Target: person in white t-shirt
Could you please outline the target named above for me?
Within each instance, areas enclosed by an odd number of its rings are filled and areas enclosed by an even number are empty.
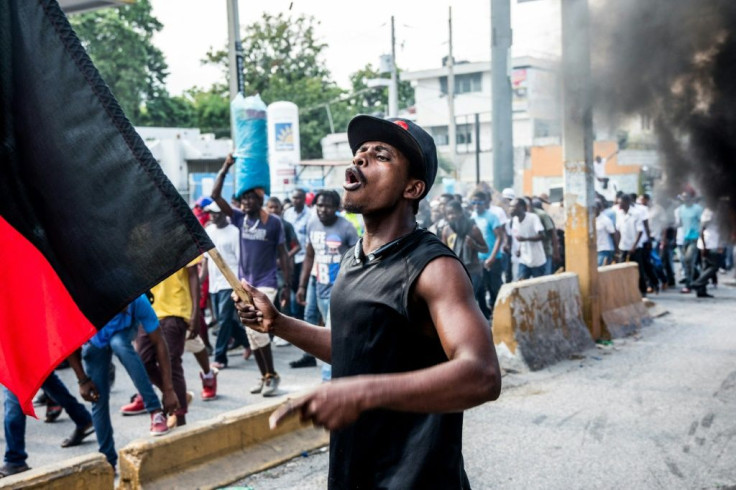
[[[724,254],[725,250],[725,242],[722,238],[719,228],[719,223],[713,210],[706,207],[701,216],[701,235],[698,240],[697,245],[701,255],[702,263],[702,270],[698,278],[691,283],[691,288],[696,291],[697,297],[702,298],[711,298],[714,296],[707,292],[706,286],[712,280],[717,281],[717,273],[720,268],[725,266]],[[726,208],[723,204],[724,200],[720,202],[718,207]],[[720,213],[726,211],[725,209],[719,209]]]
[[[245,331],[238,320],[235,311],[234,303],[231,296],[233,290],[218,267],[211,260],[207,254],[202,271],[202,279],[208,274],[210,279],[210,294],[220,328],[219,329],[215,346],[213,367],[220,369],[227,367],[228,362],[227,351],[230,338],[234,338],[236,345],[243,345],[246,350],[243,356],[247,359],[251,353]],[[236,273],[240,259],[240,232],[236,227],[229,223],[226,215],[214,201],[205,208],[211,215],[211,221],[205,229],[213,243],[227,265]]]
[[[608,265],[613,263],[614,251],[614,246],[613,237],[616,231],[612,220],[602,213],[603,204],[600,202],[596,202],[596,232],[597,248],[598,266]]]
[[[638,214],[643,227],[643,232],[638,244],[638,247],[642,249],[641,257],[643,270],[648,286],[647,291],[652,292],[654,291],[659,292],[660,287],[659,278],[656,273],[651,257],[653,243],[656,238],[650,227],[649,217],[650,207],[649,209],[650,198],[648,194],[643,194],[639,196],[635,193],[631,193],[631,206]]]
[[[646,295],[647,288],[646,283],[646,276],[643,265],[643,255],[644,250],[638,245],[644,232],[644,228],[641,219],[641,214],[634,209],[631,205],[631,196],[627,194],[622,194],[619,199],[618,204],[618,209],[616,213],[616,240],[618,249],[620,254],[619,261],[622,262],[635,261],[639,266],[639,287],[642,297]]]
[[[519,259],[519,270],[518,279],[521,280],[544,275],[547,258],[543,248],[544,228],[540,219],[533,213],[527,213],[527,202],[523,199],[514,199],[510,205],[512,218],[511,232],[513,236],[519,243],[519,249],[516,253]]]

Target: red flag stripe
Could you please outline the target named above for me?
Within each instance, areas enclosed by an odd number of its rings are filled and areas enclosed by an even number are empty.
[[[0,216],[0,283],[0,343],[3,353],[0,357],[0,382],[17,396],[25,413],[35,416],[32,398],[53,369],[72,352],[96,333],[96,329],[82,313],[45,257],[22,235]]]

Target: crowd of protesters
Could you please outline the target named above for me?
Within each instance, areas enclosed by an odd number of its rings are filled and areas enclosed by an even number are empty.
[[[731,270],[733,266],[733,229],[729,222],[726,203],[723,199],[714,207],[703,206],[693,188],[688,187],[675,199],[660,203],[654,202],[649,194],[629,194],[618,192],[614,202],[607,202],[602,196],[598,196],[596,218],[598,261],[599,265],[617,262],[636,262],[639,267],[639,290],[643,296],[678,286],[682,294],[695,293],[698,298],[714,297],[707,290],[708,286],[717,287],[719,270]],[[675,256],[679,262],[679,272],[675,265]]]
[[[182,362],[185,351],[193,353],[201,370],[201,400],[216,400],[218,371],[228,368],[228,352],[242,347],[244,360],[254,357],[260,372],[249,393],[277,397],[281,376],[275,371],[273,346],[289,345],[244,327],[237,318],[232,297],[233,289],[207,255],[200,257],[133,302],[67,361],[78,377],[80,397],[92,403],[91,412],[79,403],[53,372],[33,403],[46,406],[46,422],[54,422],[64,408],[76,423],[73,434],[62,442],[62,447],[76,446],[95,432],[100,450],[114,467],[117,463],[109,401],[110,387],[114,379],[113,354],[118,357],[138,391],[119,411],[124,415],[150,414],[150,435],[158,436],[186,423],[186,414],[195,394],[187,389]],[[308,191],[296,188],[283,202],[275,196],[265,200],[262,189],[252,189],[227,202],[221,195],[223,180],[233,163],[228,157],[216,181],[212,198],[199,198],[193,210],[230,268],[273,299],[276,305],[291,316],[330,328],[330,292],[337,276],[341,257],[353,249],[364,231],[360,216],[341,211],[341,196],[334,190]],[[416,223],[436,234],[461,260],[469,273],[481,312],[489,319],[502,284],[551,274],[564,269],[564,202],[551,203],[547,195],[519,196],[510,188],[497,192],[482,183],[465,195],[443,194],[420,202]],[[733,268],[733,247],[729,231],[722,226],[726,206],[713,209],[703,206],[690,187],[674,200],[656,204],[649,195],[618,193],[613,203],[597,195],[595,221],[599,267],[618,262],[635,262],[639,268],[639,288],[642,296],[679,286],[682,294],[696,293],[697,297],[712,297],[707,287],[716,288],[719,271]],[[27,470],[25,447],[25,417],[15,396],[5,389],[5,458],[0,477]],[[288,363],[294,369],[318,366],[315,357],[307,354]],[[330,366],[322,365],[322,380],[330,380]]]
[[[613,201],[607,201],[603,195],[596,194],[596,242],[599,266],[623,262],[635,262],[639,268],[639,290],[643,297],[680,285],[681,294],[695,293],[698,298],[713,297],[706,288],[717,287],[718,272],[733,269],[733,230],[727,225],[725,200],[714,209],[705,208],[691,186],[675,198],[656,203],[648,193],[630,194],[619,191]],[[482,183],[465,196],[456,194],[441,194],[421,208],[417,220],[443,240],[463,261],[472,279],[479,305],[487,318],[491,317],[498,291],[503,283],[548,275],[564,269],[564,239],[565,219],[564,202],[550,202],[548,195],[518,196],[510,187],[497,193]]]
[[[557,226],[550,213],[553,207],[546,195],[531,197],[517,196],[513,189],[508,188],[499,193],[494,192],[489,186],[481,184],[466,196],[454,194],[442,194],[420,209],[418,220],[422,222],[462,259],[472,279],[477,301],[486,318],[491,318],[494,304],[502,284],[551,274],[564,267],[563,250],[563,226]],[[557,206],[557,215],[561,209]]]

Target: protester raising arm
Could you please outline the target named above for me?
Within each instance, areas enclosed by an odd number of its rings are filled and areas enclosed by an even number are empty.
[[[224,162],[222,167],[218,173],[215,180],[211,195],[212,199],[217,203],[220,208],[228,217],[232,217],[233,211],[228,201],[222,197],[222,190],[226,176],[230,168],[234,165],[235,161],[231,154],[228,154]]]

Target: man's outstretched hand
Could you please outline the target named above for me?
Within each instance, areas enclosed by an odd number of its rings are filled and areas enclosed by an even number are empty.
[[[284,420],[292,416],[299,415],[302,422],[312,422],[315,426],[322,427],[328,430],[334,430],[342,428],[356,421],[364,408],[362,403],[365,386],[359,379],[345,379],[343,380],[334,380],[323,384],[313,392],[294,400],[289,400],[272,413],[269,419],[270,429],[275,429]]]
[[[280,317],[280,314],[273,304],[265,294],[253,287],[242,279],[241,282],[246,291],[252,296],[254,305],[250,305],[244,302],[234,293],[232,295],[238,315],[242,324],[259,332],[268,333],[274,328],[275,321]]]

